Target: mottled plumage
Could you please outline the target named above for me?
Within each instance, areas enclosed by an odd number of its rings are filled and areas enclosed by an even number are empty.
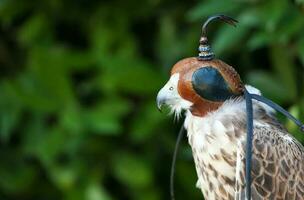
[[[188,111],[186,118],[185,127],[188,132],[188,139],[193,151],[193,155],[198,176],[198,181],[197,185],[203,192],[205,199],[209,200],[214,199],[245,199],[245,155],[246,119],[245,102],[243,98],[238,98],[225,102],[217,111],[211,112],[202,118],[194,116]],[[263,199],[304,199],[304,147],[292,137],[280,124],[273,116],[270,109],[254,101],[254,127],[252,173],[252,199],[256,200]]]

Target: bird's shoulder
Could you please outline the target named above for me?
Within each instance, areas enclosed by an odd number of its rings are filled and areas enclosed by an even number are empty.
[[[304,195],[304,148],[300,142],[299,142],[274,118],[269,117],[266,124],[264,119],[263,123],[257,123],[258,125],[254,127],[252,163],[252,191],[253,199],[303,199]],[[245,185],[245,149],[246,145],[244,140],[241,145],[242,167],[240,173],[239,187],[244,193]]]

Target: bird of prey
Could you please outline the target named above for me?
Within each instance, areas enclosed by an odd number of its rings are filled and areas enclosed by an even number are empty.
[[[185,119],[184,126],[187,131],[188,142],[191,146],[198,178],[197,187],[201,189],[205,200],[221,200],[246,199],[245,163],[246,139],[246,106],[244,94],[245,89],[251,93],[260,95],[260,91],[252,86],[244,85],[235,69],[227,64],[215,58],[205,36],[205,24],[200,42],[200,56],[183,59],[173,66],[170,79],[159,92],[157,96],[157,104],[160,109],[164,104],[170,107],[177,117],[185,110]],[[275,111],[270,107],[253,99],[253,126],[251,184],[251,200],[299,200],[304,199],[304,148],[282,125],[275,117]]]

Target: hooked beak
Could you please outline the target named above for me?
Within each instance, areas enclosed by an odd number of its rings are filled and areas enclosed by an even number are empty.
[[[158,110],[161,112],[161,110],[162,106],[166,104],[167,99],[166,96],[167,96],[162,88],[158,93],[156,100]]]
[[[165,99],[158,95],[157,94],[157,98],[156,101],[158,110],[161,112],[161,109],[162,107],[165,103]]]

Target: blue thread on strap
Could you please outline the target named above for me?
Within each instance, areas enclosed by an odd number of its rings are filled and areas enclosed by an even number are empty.
[[[252,199],[251,198],[251,169],[252,151],[252,147],[253,129],[253,111],[252,98],[250,93],[245,89],[245,99],[246,103],[247,121],[247,132],[246,151],[246,195],[248,200]]]

